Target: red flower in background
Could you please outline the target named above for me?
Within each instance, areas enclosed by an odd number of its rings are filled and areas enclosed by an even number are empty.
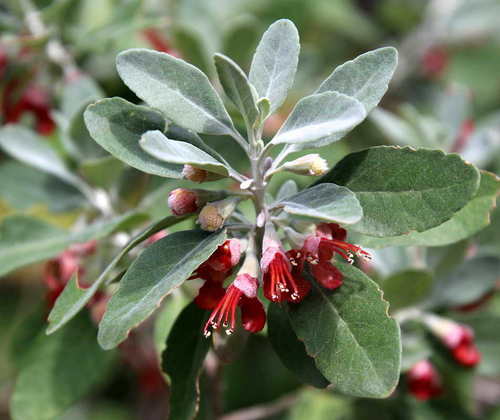
[[[423,401],[440,396],[442,394],[443,390],[440,377],[433,365],[427,360],[422,360],[411,367],[407,374],[408,391],[416,398]]]

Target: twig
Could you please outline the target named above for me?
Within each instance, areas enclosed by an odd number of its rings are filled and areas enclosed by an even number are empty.
[[[298,400],[298,393],[294,393],[285,396],[271,403],[267,404],[258,405],[238,410],[220,417],[218,420],[257,420],[266,418],[279,413],[293,406]]]

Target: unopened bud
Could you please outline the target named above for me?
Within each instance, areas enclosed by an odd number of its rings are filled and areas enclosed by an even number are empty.
[[[208,231],[215,231],[221,228],[224,223],[234,210],[240,198],[232,197],[226,199],[206,204],[201,211],[198,218],[199,223],[202,229]]]
[[[190,190],[190,189],[179,188],[171,191],[169,194],[168,201],[168,205],[174,215],[180,216],[183,215],[196,212],[202,208],[207,202],[224,198],[228,194],[223,191],[210,191],[199,189]]]
[[[187,164],[185,164],[182,171],[182,174],[184,178],[193,182],[199,183],[218,180],[224,178],[224,176],[216,173],[210,172],[206,170]]]
[[[198,209],[197,200],[197,196],[195,192],[183,188],[179,188],[174,190],[169,193],[168,202],[168,206],[171,210],[173,214],[179,216],[187,214],[196,212]]]
[[[325,159],[321,158],[318,154],[308,154],[292,161],[286,163],[281,167],[288,171],[303,175],[320,176],[324,174],[328,171],[328,165]]]

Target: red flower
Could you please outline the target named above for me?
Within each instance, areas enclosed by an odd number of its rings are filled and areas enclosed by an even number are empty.
[[[35,85],[32,85],[25,89],[21,96],[18,100],[13,100],[15,93],[16,83],[12,82],[5,90],[5,107],[4,111],[5,115],[5,121],[8,123],[18,123],[25,113],[32,113],[36,120],[36,130],[43,135],[49,135],[55,130],[55,124],[50,114],[50,104],[49,97],[46,91]]]
[[[481,359],[481,354],[477,348],[474,341],[474,334],[471,328],[465,325],[454,322],[450,320],[433,315],[427,315],[425,319],[426,324],[430,329],[450,351],[454,359],[460,364],[466,367],[472,367],[478,364]]]
[[[239,274],[236,279],[226,290],[224,295],[212,312],[203,330],[206,337],[210,336],[212,332],[222,326],[225,328],[228,335],[235,331],[237,318],[236,311],[239,306],[241,310],[241,320],[243,328],[254,333],[260,331],[265,326],[266,317],[264,307],[257,297],[257,293],[258,283],[256,278],[248,274]]]
[[[442,394],[443,390],[439,375],[432,364],[426,360],[422,360],[411,367],[407,374],[407,379],[409,392],[416,398],[423,401],[436,397]]]
[[[201,264],[193,273],[190,279],[201,279],[206,280],[205,284],[200,288],[198,295],[195,299],[195,303],[202,309],[214,309],[225,293],[223,286],[223,282],[232,273],[232,268],[238,264],[241,256],[240,243],[238,239],[233,238],[225,241],[222,245],[221,244],[208,260]]]
[[[306,280],[295,270],[293,270],[289,259],[280,247],[272,246],[265,249],[261,261],[261,265],[264,281],[264,294],[266,298],[274,302],[288,301],[297,303],[304,299],[310,291],[311,287],[310,283]]]
[[[342,286],[342,273],[331,262],[334,254],[338,254],[348,262],[352,263],[355,255],[361,256],[367,259],[371,258],[369,254],[358,246],[345,242],[347,232],[337,224],[332,223],[328,224],[324,223],[317,226],[316,234],[307,237],[301,249],[287,252],[291,262],[296,268],[297,273],[301,273],[306,262],[310,264],[310,271],[314,278],[324,287],[332,290]]]
[[[447,51],[445,49],[438,47],[433,47],[427,51],[424,55],[422,59],[422,66],[423,72],[427,75],[431,77],[438,77],[442,75],[443,71],[447,68],[449,59]]]

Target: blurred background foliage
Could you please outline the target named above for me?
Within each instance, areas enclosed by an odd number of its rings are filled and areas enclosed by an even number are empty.
[[[103,97],[116,96],[139,102],[117,76],[114,63],[117,52],[132,47],[146,47],[175,54],[201,68],[215,82],[212,53],[222,51],[248,70],[253,52],[262,32],[277,18],[290,18],[298,26],[302,47],[297,79],[284,107],[267,123],[266,136],[273,134],[299,98],[313,91],[335,66],[377,47],[391,45],[400,51],[400,64],[384,101],[370,118],[340,142],[318,151],[331,165],[350,152],[382,143],[437,148],[462,154],[467,160],[493,173],[500,173],[500,0],[488,0],[38,0],[33,2],[46,28],[36,35],[26,18],[26,0],[3,0],[0,6],[0,122],[17,124],[21,134],[55,147],[68,167],[93,187],[108,190],[118,213],[139,209],[153,221],[167,215],[166,194],[175,186],[193,186],[190,182],[161,180],[128,168],[105,153],[90,138],[81,118],[86,104]],[[447,385],[446,396],[432,402],[418,402],[405,391],[405,380],[392,397],[384,401],[347,398],[329,390],[318,390],[303,386],[278,360],[264,335],[251,336],[240,357],[221,372],[208,372],[202,383],[201,419],[213,419],[213,402],[221,398],[226,420],[247,419],[319,420],[342,419],[500,419],[500,298],[497,292],[500,255],[500,210],[491,214],[491,224],[475,236],[447,246],[433,247],[387,248],[375,251],[375,264],[367,268],[396,306],[406,307],[433,296],[446,285],[448,299],[436,305],[436,311],[473,326],[483,359],[476,371],[459,367],[434,350],[432,340],[422,339],[420,329],[405,326],[404,368],[431,354]],[[119,351],[99,356],[102,377],[97,379],[91,392],[57,420],[164,419],[168,388],[160,376],[150,332],[154,330],[157,349],[161,347],[174,317],[188,300],[180,295],[168,297],[163,311],[139,330]],[[56,174],[34,169],[28,158],[14,159],[5,154],[0,156],[0,223],[10,216],[26,216],[65,230],[90,222],[97,215],[82,190],[61,180]],[[0,418],[9,419],[9,400],[17,372],[43,329],[46,289],[42,281],[43,264],[36,263],[2,277],[0,299]],[[66,68],[47,58],[46,47],[56,37],[71,55],[70,65],[84,75],[73,84]],[[96,274],[123,241],[118,237],[99,245],[102,251],[85,266],[89,278]],[[414,291],[401,304],[402,281],[417,276],[429,278],[427,289]],[[243,156],[233,144],[222,149],[227,158],[240,170]],[[270,190],[275,192],[283,180],[293,178],[303,187],[311,181],[306,177],[278,174]],[[456,308],[483,299],[474,311]],[[212,182],[211,188],[231,187],[227,181]],[[221,146],[226,139],[212,137],[206,141]]]

